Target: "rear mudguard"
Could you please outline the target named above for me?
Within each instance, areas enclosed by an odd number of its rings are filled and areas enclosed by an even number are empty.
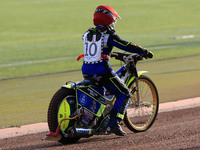
[[[126,81],[127,83],[126,84],[128,88],[129,86],[132,82],[133,82],[136,77],[134,76],[132,77]],[[147,73],[149,72],[147,71],[140,71],[138,72],[138,76],[139,78],[142,74]],[[129,77],[128,76],[128,78],[129,78]]]
[[[71,84],[63,85],[60,87],[70,89],[74,90],[74,84],[73,83]]]

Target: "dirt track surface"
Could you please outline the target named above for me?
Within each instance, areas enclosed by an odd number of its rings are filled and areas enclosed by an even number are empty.
[[[88,138],[83,138],[75,144],[67,145],[63,145],[59,143],[55,142],[44,141],[40,140],[45,136],[46,132],[35,134],[27,135],[4,139],[0,140],[0,150],[36,150],[45,149],[52,150],[50,149],[58,150],[62,149],[79,150],[87,150],[89,149],[94,150],[105,149],[114,150],[121,149],[126,150],[131,150],[135,149],[140,150],[155,150],[160,149],[164,150],[179,149],[200,150],[200,107],[196,107],[194,108],[185,109],[179,110],[159,113],[157,119],[152,127],[148,131],[140,133],[133,133],[123,126],[123,129],[128,133],[126,137],[121,137],[113,135],[106,136],[100,135],[102,136],[95,136]]]

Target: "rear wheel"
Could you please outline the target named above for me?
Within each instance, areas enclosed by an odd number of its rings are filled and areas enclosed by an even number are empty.
[[[151,127],[155,120],[158,112],[159,103],[159,99],[158,94],[156,87],[151,79],[146,76],[142,75],[138,78],[139,102],[139,104],[137,104],[136,100],[137,98],[135,89],[136,85],[136,81],[135,80],[130,84],[129,88],[132,94],[132,97],[128,107],[124,118],[124,122],[129,129],[134,132],[141,132],[145,131]]]
[[[48,124],[50,132],[55,132],[57,128],[60,121],[61,120],[70,116],[75,110],[75,100],[74,91],[69,89],[63,88],[62,88],[58,90],[52,98],[49,105],[48,114]],[[60,140],[58,142],[62,143],[63,144],[69,144],[77,142],[80,138],[73,138],[65,137],[66,133],[66,131],[69,127],[74,125],[74,121],[72,120],[65,120],[67,121],[63,121],[61,125],[61,129],[59,134],[62,136]]]

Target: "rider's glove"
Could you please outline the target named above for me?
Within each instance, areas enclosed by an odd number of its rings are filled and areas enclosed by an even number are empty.
[[[146,59],[151,58],[153,58],[153,53],[152,52],[147,50],[146,52],[147,53],[142,56],[146,58]]]

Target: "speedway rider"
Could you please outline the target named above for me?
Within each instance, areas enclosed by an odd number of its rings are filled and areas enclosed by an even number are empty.
[[[83,62],[82,71],[84,78],[89,78],[93,80],[97,86],[103,86],[109,91],[116,96],[116,101],[113,108],[110,113],[110,122],[109,120],[107,131],[122,136],[126,135],[126,132],[123,131],[120,125],[120,121],[123,119],[130,96],[129,91],[125,84],[124,85],[120,79],[109,65],[109,56],[114,46],[122,50],[133,53],[137,53],[146,58],[152,58],[154,54],[146,49],[139,46],[123,40],[117,35],[114,29],[117,19],[120,18],[117,12],[112,8],[108,6],[101,5],[96,8],[94,15],[93,22],[96,27],[94,28],[89,28],[87,32],[83,35],[84,49],[84,58]]]

